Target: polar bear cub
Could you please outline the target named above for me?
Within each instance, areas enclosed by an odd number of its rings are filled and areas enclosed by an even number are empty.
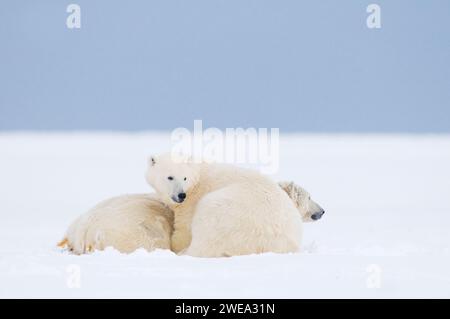
[[[171,249],[178,253],[201,257],[218,257],[270,252],[281,253],[296,252],[300,250],[302,234],[302,218],[293,202],[285,191],[275,182],[255,171],[225,164],[205,163],[198,163],[168,154],[150,158],[147,174],[147,180],[159,197],[174,213],[174,229],[171,241]]]
[[[124,253],[129,253],[139,248],[143,248],[149,251],[156,249],[170,249],[170,239],[173,227],[173,212],[152,194],[134,194],[114,197],[100,203],[74,221],[69,227],[64,238],[57,246],[63,247],[67,246],[76,255],[103,249],[110,246]]]

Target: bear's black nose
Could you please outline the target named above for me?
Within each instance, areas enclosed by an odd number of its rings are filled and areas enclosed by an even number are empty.
[[[179,193],[178,196],[178,197],[182,202],[186,197],[186,193]]]
[[[325,212],[323,209],[322,211],[312,214],[311,218],[314,220],[316,220],[320,219]]]

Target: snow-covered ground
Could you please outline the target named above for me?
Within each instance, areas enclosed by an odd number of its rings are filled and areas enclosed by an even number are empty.
[[[323,220],[304,225],[304,253],[282,255],[268,254],[216,259],[202,259],[178,256],[168,251],[145,252],[141,250],[126,256],[112,250],[76,257],[54,247],[70,222],[97,202],[114,195],[150,191],[143,178],[147,155],[168,150],[170,143],[169,135],[161,133],[117,134],[99,134],[77,133],[54,134],[2,133],[0,137],[0,297],[150,297],[154,298],[251,297],[259,298],[396,297],[450,297],[450,136],[416,135],[283,135],[280,144],[280,170],[274,178],[293,180],[308,189],[316,201],[327,210]]]

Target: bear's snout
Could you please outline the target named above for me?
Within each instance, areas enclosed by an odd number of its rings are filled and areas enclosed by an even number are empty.
[[[177,195],[172,196],[172,200],[178,203],[182,203],[185,199],[186,197],[186,193],[182,192]]]
[[[311,219],[316,220],[320,219],[323,215],[326,212],[323,210],[319,212],[317,212],[311,215]]]

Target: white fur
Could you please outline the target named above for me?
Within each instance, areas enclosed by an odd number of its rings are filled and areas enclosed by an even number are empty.
[[[313,216],[319,214],[321,217],[324,213],[324,210],[315,202],[311,198],[310,194],[306,190],[292,182],[278,182],[279,186],[285,191],[294,203],[300,213],[302,217],[303,222],[311,222],[319,220],[317,219],[313,219]]]
[[[294,204],[287,194],[279,185],[268,178],[254,171],[221,164],[199,164],[174,161],[170,154],[155,157],[149,163],[147,179],[160,197],[174,212],[174,229],[171,246],[175,252],[202,257],[217,257],[269,252],[281,253],[296,252],[300,249],[302,233],[302,218]],[[173,197],[180,191],[184,192],[188,195],[182,203],[174,202]],[[167,179],[171,176],[172,180]]]
[[[139,248],[143,248],[149,251],[157,248],[166,249],[170,249],[170,237],[172,233],[173,217],[172,211],[166,207],[163,203],[156,199],[154,195],[137,194],[133,195],[124,195],[105,200],[77,219],[71,224],[60,246],[66,245],[70,250],[76,254],[81,254],[96,250],[102,250],[107,247],[113,247],[121,252],[129,253]]]
[[[269,207],[260,210],[253,203],[257,200],[265,206],[274,205],[273,198],[278,198],[278,207],[286,206],[288,211],[292,211],[291,205],[287,203],[292,201],[303,221],[312,221],[311,215],[323,209],[312,201],[308,192],[292,182],[280,182],[278,186],[285,191],[280,194],[277,187],[273,188],[273,183],[255,172],[237,169],[230,166],[177,164],[160,160],[156,169],[152,170],[149,179],[160,181],[158,187],[160,196],[140,194],[118,196],[102,202],[78,218],[70,225],[60,246],[67,246],[75,255],[111,247],[127,254],[141,247],[149,251],[157,248],[166,249],[172,248],[176,252],[185,251],[189,254],[203,256],[211,253],[203,253],[204,248],[202,242],[208,243],[207,248],[217,250],[212,256],[241,254],[255,252],[273,251],[280,252],[296,250],[299,242],[291,232],[283,233],[286,229],[296,232],[285,219],[290,215],[283,214],[275,215],[268,214]],[[186,202],[181,204],[175,203],[171,198],[184,189],[190,190]],[[171,246],[171,238],[173,230],[173,211],[162,202],[167,202],[178,212],[175,223],[177,231],[173,235],[173,242]],[[191,223],[195,235],[190,250],[186,251],[187,246],[191,243]],[[197,201],[195,219],[189,208]],[[273,240],[272,236],[279,237],[281,231],[283,239]],[[285,193],[291,198],[286,202]],[[222,239],[231,236],[232,241]],[[206,183],[207,178],[215,182]],[[154,160],[148,162],[153,167]],[[252,200],[244,200],[246,195]],[[169,183],[168,176],[173,178]]]

